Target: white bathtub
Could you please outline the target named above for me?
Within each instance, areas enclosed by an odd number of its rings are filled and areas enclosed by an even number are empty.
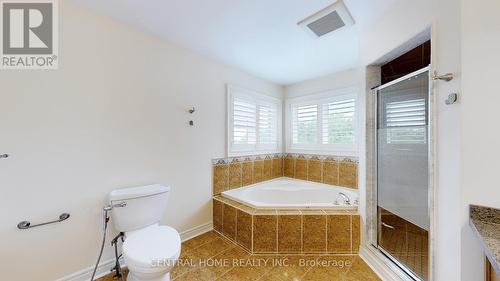
[[[336,186],[288,178],[280,178],[263,182],[228,191],[222,192],[222,196],[239,202],[254,208],[270,208],[274,209],[293,208],[314,208],[318,209],[325,208],[342,208],[357,207],[358,197],[357,190],[353,190]],[[343,199],[339,196],[340,191],[350,198],[351,205],[345,204]]]

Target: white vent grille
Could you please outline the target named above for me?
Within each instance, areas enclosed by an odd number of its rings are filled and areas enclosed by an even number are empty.
[[[321,37],[331,33],[344,27],[355,24],[353,19],[342,0],[339,0],[333,4],[310,16],[298,23],[299,26],[301,26],[316,37]]]
[[[345,26],[344,22],[337,12],[338,11],[335,11],[315,21],[308,24],[307,27],[319,37]]]

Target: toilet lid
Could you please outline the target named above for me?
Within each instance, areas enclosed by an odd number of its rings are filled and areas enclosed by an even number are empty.
[[[169,266],[168,260],[177,259],[180,253],[181,245],[180,237],[177,231],[171,227],[167,226],[160,226],[154,225],[138,231],[136,231],[126,238],[122,248],[123,255],[127,264],[137,267],[148,268]]]

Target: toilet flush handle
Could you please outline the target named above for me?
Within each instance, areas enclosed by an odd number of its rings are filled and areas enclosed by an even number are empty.
[[[125,202],[120,202],[120,203],[109,205],[104,207],[105,212],[106,211],[109,211],[116,207],[124,207],[128,204]]]

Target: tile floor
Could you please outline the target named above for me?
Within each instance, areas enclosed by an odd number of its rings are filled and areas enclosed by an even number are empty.
[[[171,273],[172,280],[179,281],[207,281],[211,280],[252,281],[304,281],[308,280],[320,281],[324,280],[333,281],[365,281],[380,280],[360,257],[356,255],[318,255],[314,256],[280,255],[251,255],[238,246],[215,232],[211,231],[187,241],[182,244],[182,253],[178,263]],[[100,281],[113,281],[112,274],[97,280]]]

